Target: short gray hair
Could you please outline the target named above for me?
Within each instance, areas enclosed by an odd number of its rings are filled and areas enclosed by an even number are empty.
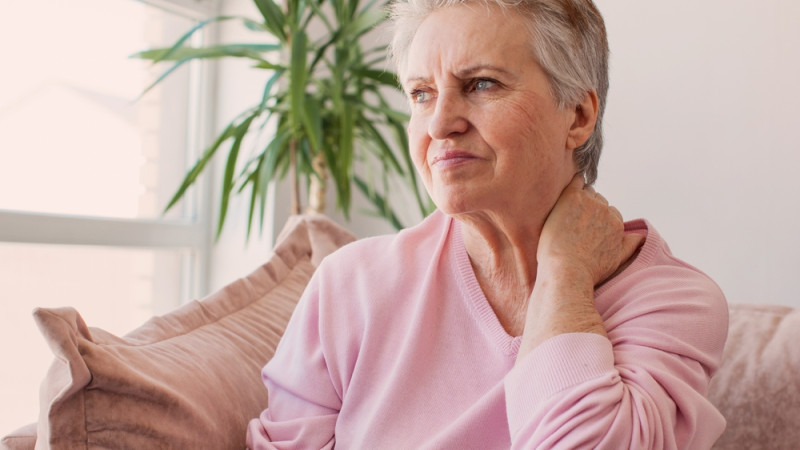
[[[552,93],[560,108],[572,107],[581,103],[588,91],[596,91],[598,98],[598,114],[594,132],[584,144],[575,150],[575,160],[578,167],[584,174],[588,185],[596,182],[599,159],[603,144],[602,123],[608,89],[608,56],[609,52],[604,22],[598,9],[591,0],[395,0],[390,7],[394,31],[391,47],[392,57],[399,71],[404,71],[410,45],[419,26],[428,15],[438,9],[464,4],[495,5],[519,14],[528,21],[531,35],[534,55],[547,75]]]

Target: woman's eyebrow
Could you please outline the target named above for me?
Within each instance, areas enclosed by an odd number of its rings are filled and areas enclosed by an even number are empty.
[[[482,72],[492,72],[505,75],[514,79],[518,79],[519,77],[511,72],[503,68],[490,64],[478,64],[473,66],[469,66],[463,69],[458,70],[453,74],[460,79],[470,78]],[[420,76],[411,76],[402,82],[403,86],[406,86],[416,84],[425,84],[429,82],[430,78],[431,77],[419,75]]]
[[[413,76],[401,81],[402,86],[406,86],[414,84],[427,83],[429,78],[424,76]]]
[[[503,68],[494,65],[488,64],[477,64],[479,65],[470,66],[460,70],[454,74],[459,78],[468,78],[472,77],[481,72],[493,72],[502,74],[517,79],[515,78],[519,78],[511,72]]]

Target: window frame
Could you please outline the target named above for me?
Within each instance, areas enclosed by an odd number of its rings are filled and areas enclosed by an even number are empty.
[[[0,242],[8,243],[119,247],[150,249],[188,249],[190,254],[184,262],[183,279],[179,280],[182,302],[208,294],[210,265],[209,258],[213,238],[211,212],[209,207],[210,189],[209,183],[201,177],[184,201],[195,213],[192,218],[180,220],[162,219],[126,219],[8,210],[0,209]],[[189,69],[194,73],[190,78],[192,84],[188,110],[193,112],[188,121],[186,159],[188,168],[199,156],[200,149],[210,141],[215,97],[213,65],[199,62]],[[221,0],[125,0],[140,2],[199,21],[218,15]],[[204,43],[215,43],[218,37],[210,28],[203,36]]]

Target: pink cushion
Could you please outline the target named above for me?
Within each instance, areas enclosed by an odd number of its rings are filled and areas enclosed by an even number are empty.
[[[709,397],[727,419],[727,428],[714,448],[721,449],[780,449],[797,448],[800,443],[800,346],[800,310],[774,305],[759,305],[731,304],[730,309],[730,328],[721,368],[712,380]]]
[[[34,423],[25,426],[7,435],[0,440],[0,449],[7,450],[31,450],[35,448],[37,425]]]
[[[320,259],[338,247],[353,240],[353,236],[322,216],[292,218],[281,233],[273,255],[267,263],[252,273],[204,299],[187,304],[164,316],[154,318],[122,338],[96,328],[87,327],[78,312],[72,308],[42,309],[35,311],[35,319],[56,357],[41,388],[38,439],[55,449],[82,448],[244,448],[247,423],[267,406],[267,393],[260,378],[260,369],[271,357],[297,301]],[[2,443],[8,448],[29,448],[30,440],[23,431],[18,437],[6,437]]]

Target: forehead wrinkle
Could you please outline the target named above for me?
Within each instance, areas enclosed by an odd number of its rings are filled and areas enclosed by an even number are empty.
[[[519,75],[496,65],[486,63],[482,63],[466,67],[462,69],[457,70],[452,74],[459,79],[466,79],[474,77],[482,72],[491,72],[501,74],[504,76],[511,78],[515,81],[519,79]],[[411,76],[401,83],[404,85],[425,84],[430,83],[431,77],[419,75],[417,76]]]
[[[449,8],[464,8],[473,12],[481,5],[477,2],[458,5],[434,11],[421,23],[410,44],[400,73],[403,85],[409,85],[413,83],[430,83],[435,76],[428,71],[448,73],[460,79],[468,78],[478,72],[486,70],[510,76],[518,81],[519,75],[514,73],[515,61],[510,61],[507,52],[511,50],[527,52],[528,44],[527,35],[521,37],[518,33],[510,34],[507,27],[489,27],[483,30],[482,39],[476,39],[471,30],[458,27],[447,27],[443,29],[429,29],[429,19],[446,13]],[[505,18],[515,21],[519,17],[496,5],[484,4],[485,14],[495,10]],[[496,42],[502,40],[513,45],[503,49],[497,48]],[[448,40],[434,39],[435,43],[428,41],[430,33],[435,37],[441,38],[443,34],[448,35]],[[425,42],[422,54],[414,54],[414,47],[418,46]],[[476,54],[485,56],[476,58]],[[462,42],[467,45],[457,45]]]

